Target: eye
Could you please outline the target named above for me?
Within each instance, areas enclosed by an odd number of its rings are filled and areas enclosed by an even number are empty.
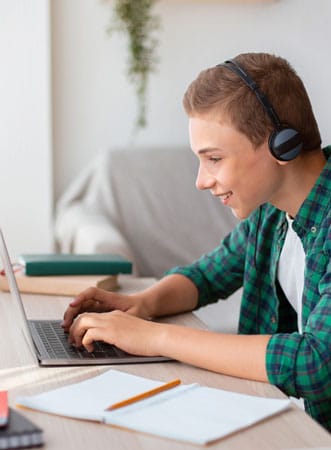
[[[209,160],[211,163],[216,164],[218,162],[222,160],[222,158],[218,157],[210,157]]]

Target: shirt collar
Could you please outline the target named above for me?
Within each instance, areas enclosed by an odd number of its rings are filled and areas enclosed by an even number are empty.
[[[315,234],[324,217],[323,211],[329,206],[331,197],[331,185],[330,181],[331,177],[331,146],[327,146],[322,150],[326,158],[326,163],[314,186],[300,208],[293,222],[293,227],[296,231],[304,233],[310,229]]]

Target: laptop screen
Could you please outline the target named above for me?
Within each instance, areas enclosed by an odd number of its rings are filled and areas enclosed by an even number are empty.
[[[2,230],[0,228],[0,249],[1,259],[4,267],[5,273],[9,286],[12,299],[15,303],[15,307],[19,317],[21,318],[20,323],[23,334],[29,346],[31,351],[36,359],[36,355],[34,351],[34,344],[31,335],[30,330],[27,323],[27,318],[21,297],[16,280],[12,266]]]

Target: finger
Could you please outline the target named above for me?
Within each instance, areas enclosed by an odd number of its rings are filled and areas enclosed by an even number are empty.
[[[65,312],[64,315],[61,325],[66,331],[68,331],[73,322],[74,318],[81,312],[81,307],[82,306],[78,305],[75,307],[69,306]]]
[[[98,316],[92,313],[82,313],[76,320],[72,325],[69,330],[69,335],[68,339],[69,343],[78,347],[82,346],[82,341],[83,337],[88,329],[97,325],[98,321]]]
[[[92,352],[94,348],[94,345],[93,345],[95,341],[105,341],[105,337],[106,331],[104,328],[96,327],[92,328],[89,328],[85,333],[82,339],[82,344],[86,349],[88,352]],[[109,336],[106,337],[108,337],[107,342],[110,343],[109,340]]]
[[[68,331],[76,317],[85,312],[96,312],[97,310],[96,306],[92,300],[83,303],[74,307],[69,306],[65,312],[63,318],[61,325],[65,330],[66,331]]]
[[[90,287],[81,293],[74,299],[70,303],[67,309],[64,314],[63,320],[61,325],[67,332],[70,327],[75,317],[79,314],[86,311],[95,312],[102,312],[107,310],[104,301],[106,297],[103,290],[94,287]]]
[[[117,320],[112,319],[117,318],[126,317],[126,314],[120,311],[114,311],[103,314],[85,314],[78,318],[79,324],[77,330],[74,327],[73,332],[77,338],[75,343],[85,347],[89,352],[93,351],[93,342],[99,340],[111,344],[115,344],[116,328],[116,324]]]

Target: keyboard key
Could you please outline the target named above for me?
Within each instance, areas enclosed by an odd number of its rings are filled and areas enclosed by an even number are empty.
[[[29,321],[30,326],[36,330],[41,339],[45,349],[51,358],[71,359],[74,358],[80,359],[125,357],[129,354],[109,344],[99,341],[94,342],[94,351],[90,354],[84,347],[78,348],[71,345],[68,341],[68,333],[65,333],[60,324],[60,321]]]

